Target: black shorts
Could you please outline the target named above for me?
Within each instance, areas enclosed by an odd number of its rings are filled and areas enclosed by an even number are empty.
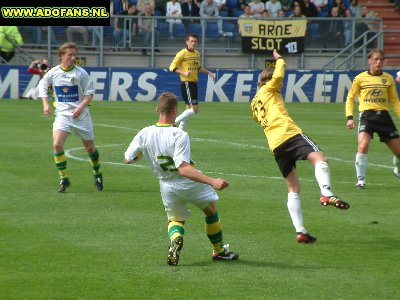
[[[388,111],[382,110],[383,111],[367,110],[359,113],[359,120],[358,133],[363,132],[367,132],[373,139],[373,134],[377,133],[380,138],[381,143],[391,139],[399,138],[399,134],[395,125]]]
[[[306,134],[302,133],[294,136],[290,138],[274,149],[273,153],[275,157],[275,159],[284,178],[286,178],[292,170],[296,168],[296,160],[305,160],[310,153],[315,152],[321,151],[320,149]]]
[[[198,105],[198,87],[197,82],[192,82],[184,81],[186,82],[181,82],[181,89],[182,97],[186,104],[189,105]]]

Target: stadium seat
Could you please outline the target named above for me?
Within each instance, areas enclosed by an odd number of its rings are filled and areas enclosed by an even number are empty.
[[[226,0],[226,6],[231,10],[238,9],[239,7],[239,1],[237,0]]]
[[[186,36],[186,32],[185,27],[183,23],[174,23],[173,26],[172,33],[173,37],[184,37]]]
[[[189,33],[194,33],[198,35],[200,38],[202,35],[202,25],[199,23],[190,23],[188,29]]]
[[[211,38],[215,38],[219,37],[218,26],[216,22],[207,22],[206,25],[206,37]]]
[[[319,23],[308,23],[307,26],[307,36],[311,37],[312,38],[316,38],[320,37]]]
[[[244,11],[240,9],[234,9],[233,12],[233,17],[238,17],[244,13]]]
[[[235,23],[233,23],[230,21],[223,21],[223,32],[226,33],[232,33],[232,36],[236,36],[238,31]]]
[[[221,10],[220,12],[219,10],[219,16],[222,17],[228,17],[228,11]]]
[[[170,35],[169,30],[169,24],[162,20],[157,20],[157,27],[156,27],[158,31],[159,32],[161,37],[166,36],[168,37]]]

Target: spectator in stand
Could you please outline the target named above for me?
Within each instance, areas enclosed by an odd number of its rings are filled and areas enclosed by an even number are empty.
[[[156,47],[155,52],[161,52],[157,49],[159,42],[159,32],[155,29],[157,25],[157,19],[153,19],[154,14],[153,9],[150,3],[146,3],[144,7],[144,11],[145,12],[140,15],[141,16],[138,21],[138,27],[140,32],[143,36],[143,43],[144,49],[142,49],[142,54],[145,55],[147,54],[147,48],[151,47],[151,42],[153,31],[155,36],[154,39],[154,46]]]
[[[356,17],[360,17],[361,13],[361,7],[358,3],[358,0],[352,0],[349,8],[352,13],[352,16]]]
[[[226,11],[229,15],[229,11],[227,6],[226,5],[226,0],[215,0],[213,1],[217,4],[219,11],[219,12],[224,11]]]
[[[274,18],[278,18],[278,13],[282,8],[282,6],[279,0],[269,0],[265,5],[265,9],[269,11],[270,12],[272,17]]]
[[[33,61],[29,66],[27,70],[28,73],[35,75],[39,75],[40,79],[44,76],[51,67],[50,68],[49,62],[47,58],[44,58],[42,61],[38,60]],[[23,98],[28,99],[34,99],[36,100],[38,98],[39,90],[38,88],[40,80],[36,86],[36,87],[30,89],[27,93]]]
[[[199,5],[197,1],[198,0],[187,0],[181,5],[182,15],[185,17],[198,17],[200,16],[199,11],[200,13]],[[184,23],[186,27],[191,23],[198,23],[199,21],[200,20],[192,19],[184,19],[183,22]]]
[[[282,9],[280,10],[279,10],[278,14],[278,18],[286,18],[286,14],[284,10]]]
[[[293,10],[293,14],[288,17],[292,19],[295,18],[307,18],[302,14],[300,6],[295,6]]]
[[[250,11],[253,16],[257,18],[257,17],[261,17],[262,14],[265,9],[265,7],[264,3],[259,0],[253,0],[249,3],[250,9]]]
[[[394,1],[395,5],[395,11],[400,12],[400,0],[396,0]]]
[[[315,6],[317,8],[318,12],[321,12],[326,6],[327,8],[328,2],[328,0],[310,0]]]
[[[262,13],[261,17],[258,18],[260,19],[268,19],[272,18],[271,14],[268,10],[264,10]]]
[[[73,35],[77,33],[78,33],[81,35],[85,46],[88,46],[89,44],[89,34],[87,26],[68,26],[66,30],[67,40],[69,42],[73,42]]]
[[[112,0],[112,2],[110,4],[112,5],[112,9],[110,9],[111,13],[114,15],[116,15],[125,10],[128,6],[128,1],[126,0]]]
[[[347,8],[346,7],[343,1],[344,0],[335,0],[335,3],[334,1],[333,7],[338,7],[338,17],[345,17],[345,12]]]
[[[250,11],[250,7],[249,5],[245,5],[243,10],[243,14],[238,17],[240,19],[250,19],[254,18]]]
[[[362,6],[361,9],[361,18],[369,19],[373,19],[377,17],[376,13],[373,11],[368,10],[367,6]],[[363,22],[366,26],[366,30],[375,30],[376,28],[376,21],[372,20],[368,20],[368,21]]]
[[[47,46],[48,34],[48,26],[32,26],[33,30],[33,34],[32,39],[34,44],[39,45],[43,45],[43,37],[45,37],[46,44]],[[49,28],[51,28],[50,33],[50,41],[53,46],[56,46],[57,44],[56,36],[52,27]]]
[[[169,32],[171,37],[172,37],[173,27],[173,25],[178,23],[182,23],[181,19],[182,15],[181,4],[175,0],[172,0],[167,2],[166,11],[166,16],[170,18],[165,19],[168,24],[169,22]]]
[[[309,18],[313,18],[318,16],[318,11],[315,5],[309,0],[299,0],[299,4],[301,8],[302,13],[305,17]]]
[[[212,0],[203,0],[200,5],[200,16],[208,20],[215,20],[217,21],[218,31],[220,35],[224,35],[223,29],[222,26],[222,21],[219,17],[219,12],[218,5]]]
[[[123,16],[137,16],[138,12],[137,13],[136,5],[128,4],[128,10],[121,11],[114,19],[114,28],[113,33],[114,41],[114,45],[118,47],[127,47],[127,43],[129,43],[130,36],[135,37],[137,32],[137,27],[138,19],[132,18],[134,19],[128,19]],[[116,17],[120,15],[122,17]],[[118,49],[113,49],[116,50]]]
[[[352,41],[353,35],[352,37],[353,31],[353,21],[351,20],[347,20],[345,21],[344,22],[344,42],[345,46],[349,45]],[[345,12],[346,18],[354,18],[350,9],[347,9]]]
[[[145,12],[145,8],[146,4],[150,4],[151,8],[152,8],[152,12],[154,13],[155,5],[155,0],[137,0],[137,2],[136,6],[139,13],[140,14],[146,13]]]
[[[238,0],[240,10],[244,10],[244,7],[247,6],[248,6],[249,2],[246,0]]]
[[[283,10],[285,14],[291,11],[292,11],[294,5],[294,1],[292,0],[281,0],[282,10]]]
[[[9,63],[14,56],[15,54],[15,48],[18,46],[22,46],[23,42],[23,40],[17,26],[0,26],[0,64],[5,63],[3,62]]]
[[[323,36],[324,44],[325,48],[341,48],[344,42],[344,27],[343,20],[340,20],[336,19],[334,20],[330,20],[327,26],[327,31]],[[332,18],[338,18],[339,16],[339,7],[335,6],[334,5],[331,9],[330,16]]]
[[[157,15],[156,11],[158,11],[162,17],[163,16],[166,15],[166,1],[164,0],[154,0],[155,7],[154,8],[155,14]]]

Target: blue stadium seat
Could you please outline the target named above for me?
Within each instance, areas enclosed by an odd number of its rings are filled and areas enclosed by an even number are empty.
[[[236,36],[238,31],[235,23],[234,23],[230,21],[224,21],[223,24],[223,32],[227,33],[230,32],[232,33],[232,36]]]
[[[216,22],[207,22],[206,25],[206,37],[211,38],[215,38],[219,37],[218,26]]]
[[[222,17],[228,17],[228,11],[221,10],[220,12],[219,10],[219,16]]]
[[[186,36],[186,32],[185,27],[183,23],[175,23],[173,24],[172,35],[175,37],[184,37]]]
[[[189,33],[193,33],[197,34],[199,38],[202,36],[202,25],[199,23],[190,23],[188,29]]]
[[[316,38],[320,37],[320,33],[319,24],[317,23],[308,23],[307,26],[307,36],[311,37],[312,38]]]
[[[240,9],[234,9],[233,12],[233,17],[238,17],[244,13],[244,11]]]
[[[238,9],[239,7],[239,1],[237,0],[226,0],[226,6],[231,10]]]
[[[164,36],[168,36],[170,35],[169,30],[169,24],[162,20],[157,20],[157,27],[156,27],[158,32],[159,32],[161,37]]]

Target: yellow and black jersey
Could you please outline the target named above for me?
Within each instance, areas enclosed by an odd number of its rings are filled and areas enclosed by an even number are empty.
[[[284,103],[280,90],[284,76],[284,69],[285,63],[284,59],[280,58],[276,61],[275,69],[271,80],[261,87],[253,99],[251,103],[253,118],[255,121],[259,122],[267,138],[270,150],[272,151],[288,139],[302,132],[301,130],[289,115]]]
[[[189,71],[192,73],[188,76],[180,74],[180,80],[185,81],[198,82],[198,72],[201,67],[200,54],[198,50],[191,51],[186,48],[178,52],[172,62],[169,68],[170,71],[173,72],[177,69],[179,69],[186,72]]]
[[[359,103],[358,108],[359,111],[374,110],[378,111],[380,110],[384,110],[388,111],[389,101],[394,112],[400,117],[400,103],[394,79],[390,74],[384,72],[380,75],[371,75],[368,70],[361,73],[354,78],[353,83],[346,100],[346,117],[351,118],[353,115],[354,103],[354,99],[357,95]]]

